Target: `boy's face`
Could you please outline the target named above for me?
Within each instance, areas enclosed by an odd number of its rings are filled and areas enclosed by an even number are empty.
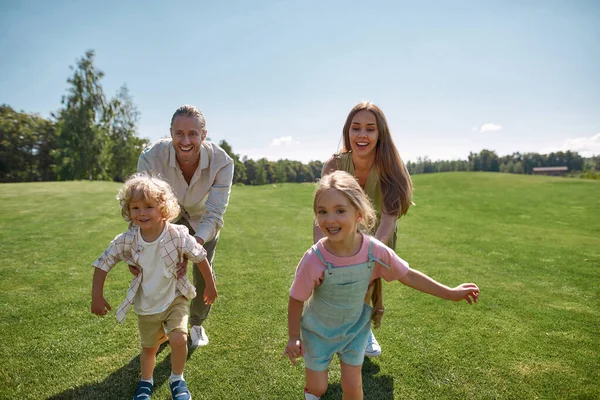
[[[157,231],[158,230],[162,231],[165,221],[161,211],[157,204],[148,201],[142,197],[140,198],[134,199],[130,202],[129,209],[132,222],[143,230]]]

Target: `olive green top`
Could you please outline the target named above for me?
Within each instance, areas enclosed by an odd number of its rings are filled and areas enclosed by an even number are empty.
[[[383,197],[381,192],[380,183],[377,166],[375,164],[370,171],[363,189],[373,204],[376,214],[376,224],[373,230],[373,235],[377,230],[381,220],[381,216],[383,208]],[[336,163],[336,169],[348,172],[355,177],[355,170],[350,151],[346,153],[338,153],[335,155]],[[393,232],[386,245],[392,249],[395,250],[397,236],[397,220]]]

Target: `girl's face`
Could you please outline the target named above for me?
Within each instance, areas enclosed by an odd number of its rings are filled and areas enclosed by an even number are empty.
[[[164,227],[165,220],[160,209],[156,203],[150,202],[141,196],[130,201],[129,208],[131,220],[136,226],[137,224],[143,232],[161,232]]]
[[[349,137],[351,148],[354,154],[361,156],[365,156],[374,152],[378,141],[379,135],[377,123],[375,115],[371,111],[365,110],[361,110],[355,114],[352,120],[349,132]]]
[[[321,230],[325,237],[332,241],[352,244],[357,232],[357,225],[361,218],[360,213],[345,195],[336,189],[330,188],[320,194],[317,202],[316,211],[317,222]]]

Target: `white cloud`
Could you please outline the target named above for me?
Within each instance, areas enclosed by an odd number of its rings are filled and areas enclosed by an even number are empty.
[[[552,152],[565,151],[574,151],[585,157],[589,157],[595,155],[600,155],[600,132],[592,136],[588,137],[570,138],[566,139],[562,146],[552,148],[550,147],[540,150],[540,154],[547,154]]]
[[[479,131],[483,133],[485,132],[489,132],[500,131],[502,128],[502,126],[498,124],[492,123],[487,123],[480,126]]]
[[[293,145],[297,145],[300,143],[297,141],[293,141],[293,138],[290,136],[286,136],[282,137],[276,138],[271,141],[270,147],[288,147]]]

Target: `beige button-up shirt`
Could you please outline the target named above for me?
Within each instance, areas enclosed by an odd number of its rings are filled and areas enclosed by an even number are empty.
[[[176,152],[172,144],[172,139],[162,139],[145,149],[138,160],[137,171],[156,174],[171,185],[182,209],[181,217],[185,218],[195,231],[195,236],[203,239],[205,243],[215,238],[224,223],[223,218],[230,196],[234,167],[233,161],[223,149],[214,143],[203,141],[201,147],[199,165],[188,185],[176,160]]]
[[[191,299],[196,296],[196,290],[185,274],[180,278],[176,278],[176,265],[185,254],[193,263],[200,263],[206,256],[206,250],[189,233],[188,227],[167,223],[165,228],[167,232],[159,243],[161,256],[165,263],[168,270],[172,272],[173,279],[177,279],[176,288],[186,298]],[[138,261],[143,250],[137,239],[138,227],[134,227],[126,232],[116,236],[107,249],[92,265],[104,271],[108,272],[120,261],[139,267]],[[133,303],[143,278],[143,265],[140,273],[132,280],[125,299],[117,309],[116,318],[121,324],[125,320],[127,312]]]

